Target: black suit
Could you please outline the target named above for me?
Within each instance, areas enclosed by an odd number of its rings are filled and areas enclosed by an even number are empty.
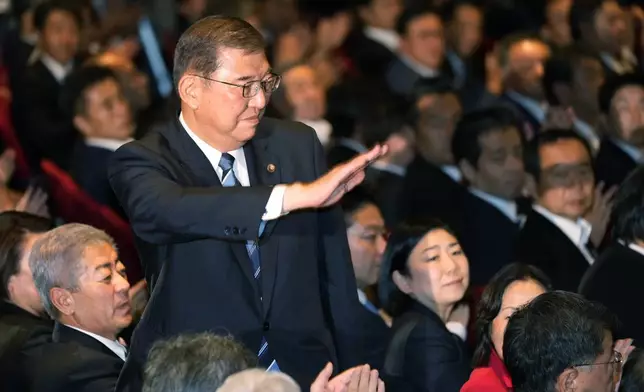
[[[313,181],[326,172],[323,150],[313,130],[299,123],[263,118],[254,138],[244,146],[251,187],[223,188],[214,168],[177,120],[151,132],[139,141],[129,143],[114,153],[109,171],[111,184],[133,226],[151,294],[146,310],[134,334],[129,357],[117,389],[133,391],[140,389],[140,368],[152,343],[160,339],[190,331],[212,331],[223,334],[231,334],[253,352],[258,352],[263,336],[267,339],[269,350],[282,370],[294,377],[303,386],[309,386],[327,361],[339,362],[338,370],[361,363],[359,335],[364,329],[355,315],[360,306],[346,236],[346,228],[340,208],[297,211],[267,223],[260,241],[262,273],[260,287],[255,280],[244,242],[257,239],[259,225],[274,184]],[[275,171],[267,170],[268,164],[274,164]]]
[[[583,275],[588,269],[590,264],[576,245],[553,223],[537,211],[532,210],[528,215],[525,224],[519,234],[517,249],[519,261],[537,266],[550,277],[555,289],[576,292]]]
[[[616,185],[620,185],[630,173],[637,167],[637,163],[626,153],[610,139],[603,139],[595,162],[596,181],[605,183],[608,188]]]
[[[605,305],[612,312],[617,316],[621,325],[620,338],[633,338],[636,345],[641,346],[644,341],[644,315],[632,302],[644,297],[644,286],[641,281],[644,276],[644,256],[626,246],[616,243],[605,250],[584,276],[579,288],[579,293],[591,300],[598,301]]]
[[[345,44],[348,54],[361,75],[370,79],[380,79],[386,72],[390,63],[396,58],[396,54],[380,43],[366,36],[362,30],[358,30],[349,35]]]
[[[404,361],[401,375],[390,375],[385,368],[383,377],[388,389],[398,392],[458,392],[469,377],[471,371],[470,362],[464,343],[460,338],[448,331],[443,321],[430,309],[415,302],[412,309],[395,318],[392,327],[392,341],[396,340],[396,335],[404,333],[405,329],[412,328],[409,334],[401,356]],[[392,345],[387,353],[388,361],[393,354]]]
[[[87,145],[84,141],[79,140],[76,144],[72,158],[70,170],[72,176],[75,182],[88,194],[96,201],[101,204],[109,207],[120,215],[124,216],[124,213],[110,185],[107,172],[108,162],[113,153],[110,149]]]
[[[368,330],[371,337],[371,341],[367,342],[364,350],[366,361],[373,369],[381,370],[383,365],[388,342],[391,334],[391,330],[379,314],[374,313],[362,306],[359,311],[359,316],[365,328]]]
[[[525,136],[530,139],[539,132],[540,132],[542,124],[533,114],[518,101],[509,95],[503,93],[498,100],[499,104],[503,105],[513,110],[517,116],[517,117],[523,124],[523,131]]]
[[[124,363],[120,357],[98,340],[84,333],[57,323],[53,333],[53,343],[41,346],[38,354],[31,357],[29,370],[30,376],[30,385],[28,392],[113,392],[121,369]]]
[[[373,166],[367,169],[365,182],[383,216],[385,223],[387,227],[395,227],[400,221],[398,201],[402,192],[402,188],[404,183],[404,176],[385,169],[378,168]]]
[[[7,392],[23,392],[27,387],[27,376],[24,369],[29,367],[24,363],[24,358],[28,356],[29,352],[50,341],[53,327],[53,321],[36,316],[11,303],[0,300],[0,390]]]

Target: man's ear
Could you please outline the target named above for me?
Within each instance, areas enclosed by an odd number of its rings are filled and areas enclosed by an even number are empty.
[[[569,368],[559,375],[556,382],[556,390],[559,392],[571,392],[577,390],[578,382],[579,371],[575,368]]]
[[[75,128],[83,135],[87,137],[92,136],[92,132],[91,127],[89,123],[84,116],[79,115],[75,115],[73,119],[73,123]]]
[[[178,85],[178,92],[180,99],[188,105],[191,109],[196,110],[199,108],[201,93],[202,95],[202,83],[198,82],[198,77],[192,75],[184,74],[180,79]]]
[[[476,170],[467,160],[463,159],[458,164],[460,170],[463,175],[463,176],[467,181],[470,185],[475,183],[476,175]]]
[[[408,295],[412,292],[411,286],[408,278],[404,276],[398,271],[394,271],[392,275],[392,279],[397,288],[404,293]]]
[[[526,173],[525,178],[524,186],[522,192],[523,197],[528,197],[534,200],[538,200],[538,187],[537,182],[535,178],[532,174]]]
[[[75,309],[75,303],[74,299],[69,291],[62,288],[54,287],[49,292],[50,299],[54,307],[58,309],[59,312],[65,315],[70,315],[74,313]]]

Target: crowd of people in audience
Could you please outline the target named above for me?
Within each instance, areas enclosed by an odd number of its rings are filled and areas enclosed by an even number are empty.
[[[183,334],[154,344],[144,368],[144,392],[214,391],[231,392],[269,391],[360,392],[402,391],[644,392],[644,317],[636,308],[644,292],[639,273],[644,270],[644,9],[637,1],[597,0],[251,0],[243,17],[265,36],[267,56],[282,83],[265,108],[265,115],[298,121],[314,129],[332,167],[378,145],[386,145],[389,153],[368,166],[364,183],[340,199],[365,331],[364,366],[348,369],[323,368],[313,385],[299,385],[286,374],[257,370],[257,357],[233,337],[212,333]],[[107,12],[88,0],[11,0],[0,21],[3,84],[0,92],[0,240],[0,391],[113,391],[127,357],[132,332],[145,309],[150,282],[126,272],[141,269],[118,258],[120,244],[93,221],[64,216],[43,171],[43,161],[66,173],[84,196],[112,211],[124,224],[129,220],[107,180],[110,155],[124,144],[144,136],[152,127],[178,115],[175,96],[164,94],[157,69],[170,69],[174,43],[190,24],[211,12],[206,0],[178,0],[177,29],[148,43],[140,22],[148,19],[143,5],[107,1]],[[160,58],[148,49],[155,45]]]

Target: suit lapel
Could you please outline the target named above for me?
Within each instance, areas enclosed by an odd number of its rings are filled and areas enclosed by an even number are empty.
[[[58,342],[65,343],[74,342],[95,351],[99,351],[119,359],[122,360],[119,356],[101,342],[93,337],[89,335],[56,322],[52,336],[54,342]]]
[[[270,130],[265,121],[258,127],[256,136],[244,148],[251,186],[259,184],[273,186],[281,183],[281,166],[278,157],[273,151],[270,142]],[[262,292],[264,308],[264,315],[266,316],[270,308],[277,271],[277,266],[279,242],[279,236],[270,236],[278,223],[279,219],[275,219],[267,222],[259,242],[262,274]]]
[[[177,118],[173,125],[164,129],[163,133],[169,142],[171,150],[174,150],[174,156],[178,158],[183,169],[178,171],[191,175],[193,184],[200,187],[220,187],[222,186],[219,178],[211,163],[200,149],[184,129]],[[258,288],[255,282],[254,273],[250,259],[244,243],[239,242],[237,243],[230,243],[230,247],[244,274],[249,281],[256,292],[255,297],[259,297]]]

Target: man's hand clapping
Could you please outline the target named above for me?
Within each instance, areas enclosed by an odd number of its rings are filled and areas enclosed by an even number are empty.
[[[313,392],[385,392],[385,386],[383,381],[379,379],[377,370],[373,370],[367,365],[358,366],[347,370],[330,380],[333,370],[333,365],[328,363],[318,376],[311,386],[310,391]]]

